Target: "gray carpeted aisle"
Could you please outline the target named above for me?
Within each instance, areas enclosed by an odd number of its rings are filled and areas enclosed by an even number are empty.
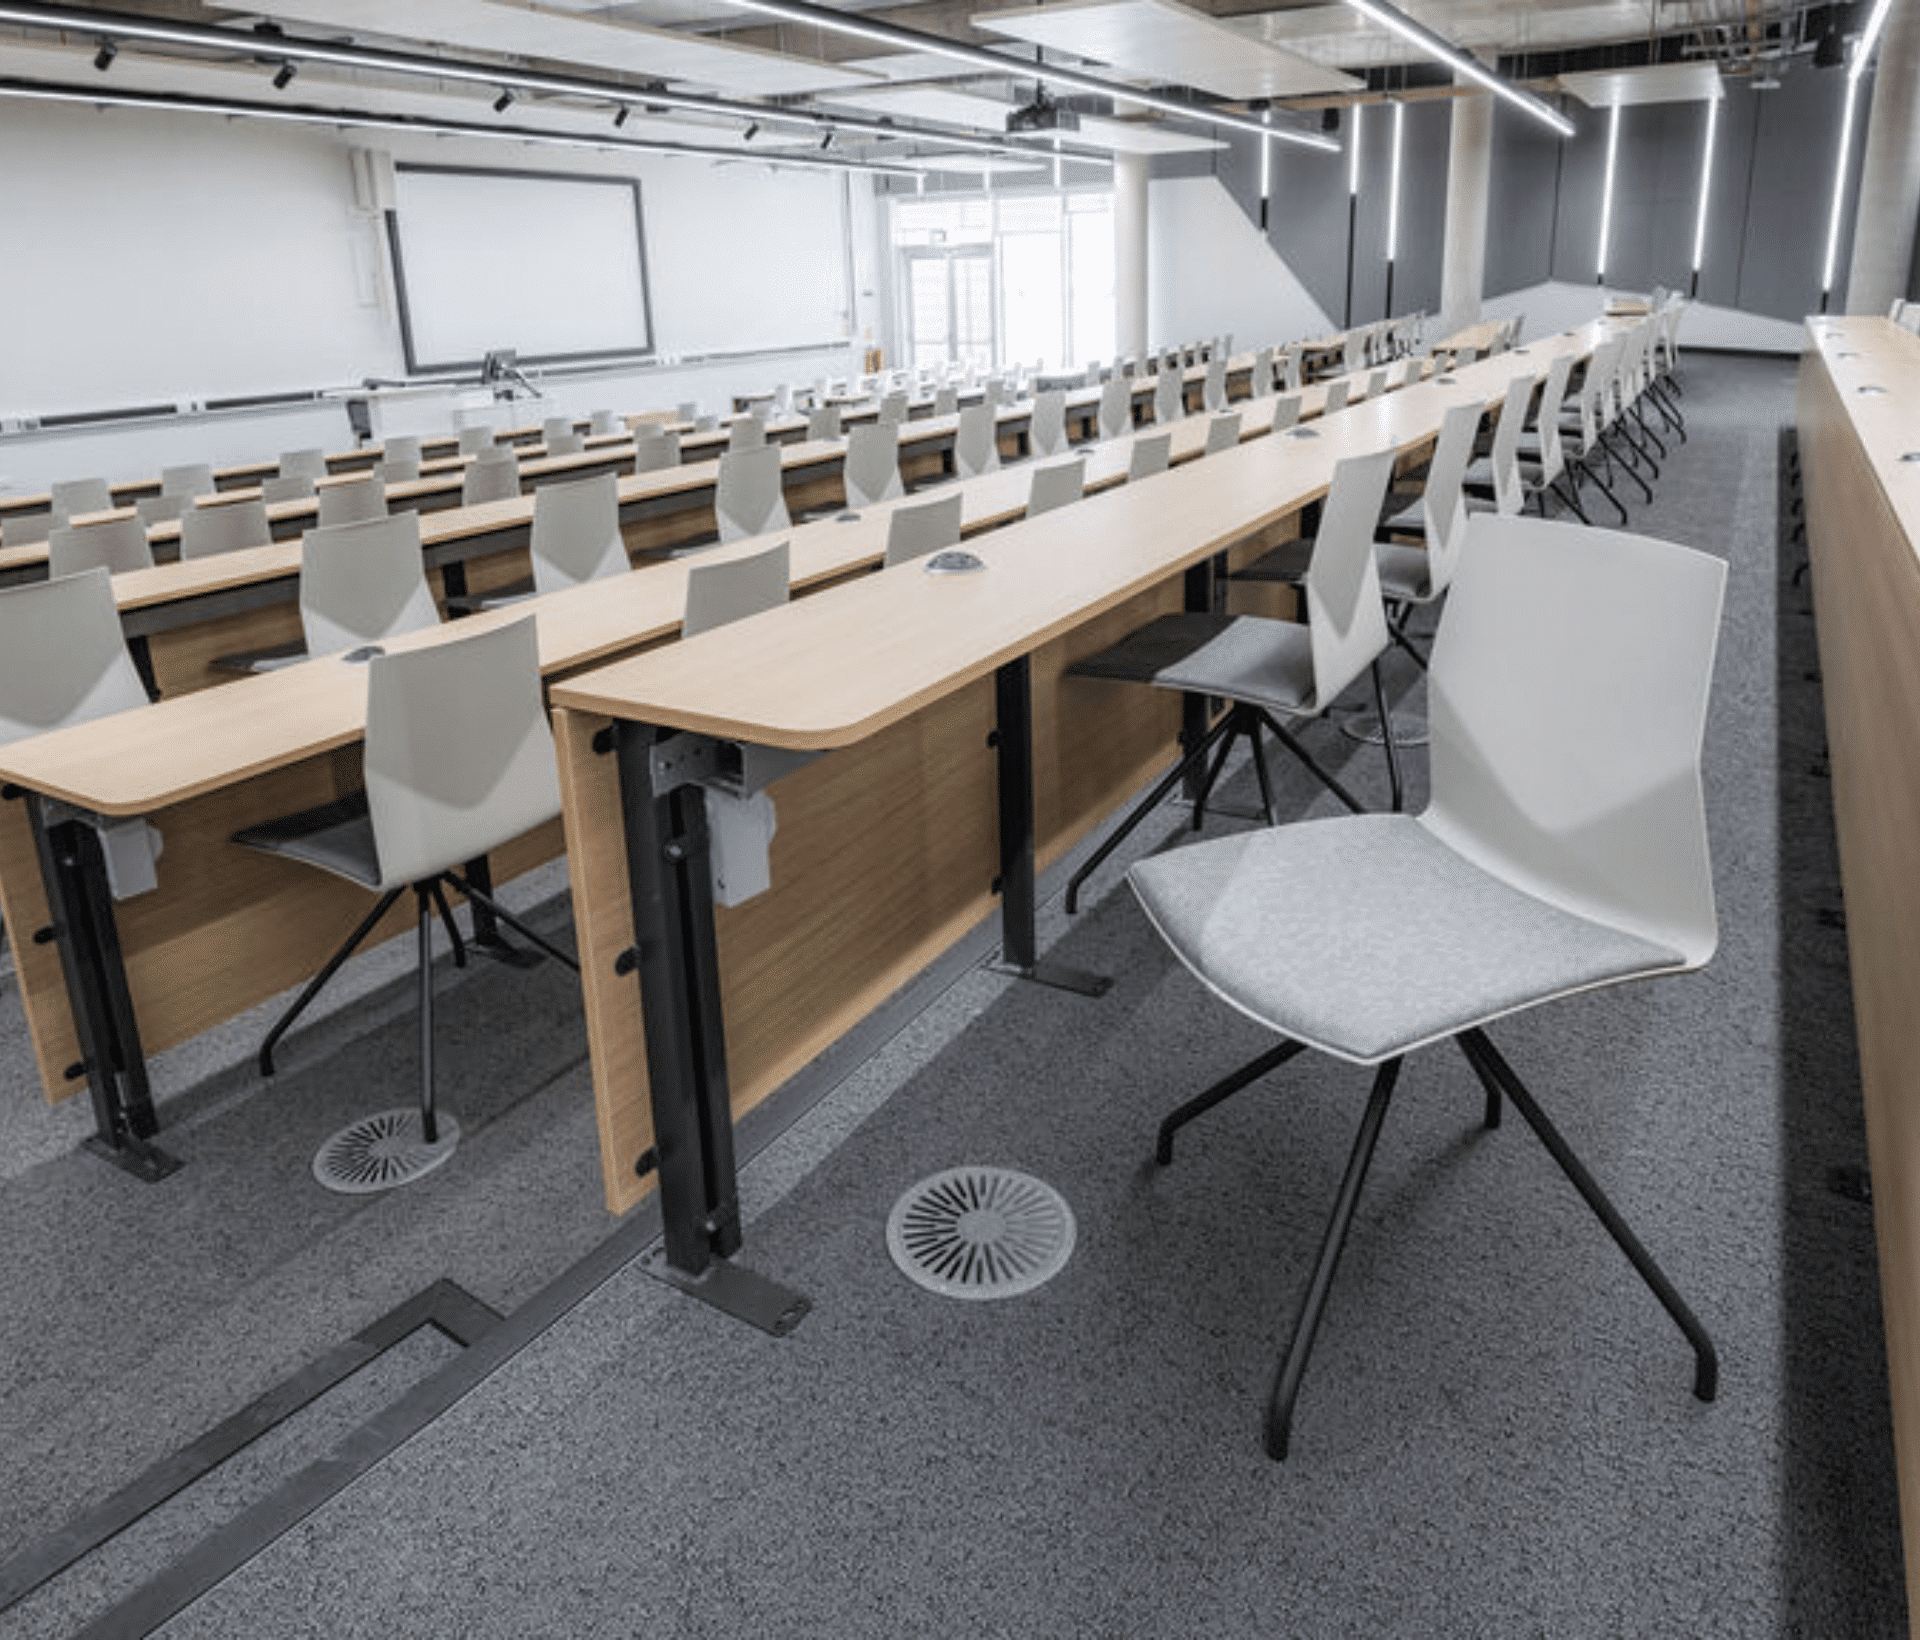
[[[1685,1344],[1519,1122],[1482,1132],[1479,1089],[1457,1054],[1423,1054],[1403,1078],[1306,1383],[1286,1466],[1261,1455],[1260,1409],[1366,1095],[1365,1072],[1304,1059],[1195,1124],[1168,1171],[1149,1166],[1152,1130],[1166,1110],[1266,1044],[1262,1032],[1208,1000],[1151,935],[1113,868],[1071,927],[1053,904],[1042,929],[1066,959],[1117,976],[1098,1003],[971,971],[745,1170],[748,1264],[805,1290],[816,1309],[789,1339],[768,1339],[623,1267],[416,1437],[160,1631],[180,1636],[872,1635],[1876,1635],[1902,1632],[1904,1611],[1870,1210],[1859,1198],[1864,1156],[1810,617],[1778,528],[1791,364],[1700,356],[1688,361],[1690,433],[1635,527],[1726,553],[1734,565],[1707,752],[1723,948],[1704,974],[1579,998],[1509,1023],[1495,1035],[1717,1337],[1724,1368],[1719,1402],[1695,1403]],[[1004,1304],[957,1304],[912,1288],[889,1264],[883,1227],[894,1198],[923,1175],[966,1162],[1004,1163],[1047,1178],[1074,1207],[1080,1246],[1052,1284]],[[66,1633],[77,1605],[46,1598],[0,1617],[0,1633]],[[1322,728],[1314,739],[1380,798],[1378,755]],[[434,1211],[477,1219],[484,1208],[459,1190],[435,1193]],[[1275,760],[1296,807],[1308,784]]]

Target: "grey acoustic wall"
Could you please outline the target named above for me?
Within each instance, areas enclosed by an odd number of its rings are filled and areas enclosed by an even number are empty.
[[[1286,144],[1275,144],[1267,230],[1268,241],[1324,312],[1338,322],[1342,313],[1345,280],[1348,210],[1345,152],[1330,154]]]
[[[1496,101],[1491,145],[1484,295],[1494,296],[1544,283],[1553,277],[1557,220],[1557,199],[1565,145],[1539,122]]]

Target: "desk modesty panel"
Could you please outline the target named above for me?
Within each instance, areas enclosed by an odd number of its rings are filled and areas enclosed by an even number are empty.
[[[1885,318],[1810,319],[1801,365],[1797,414],[1808,534],[1872,1181],[1910,1613],[1920,1613],[1920,1007],[1920,647],[1920,338]]]
[[[633,1164],[654,1141],[637,980],[612,965],[634,942],[620,782],[603,732],[619,721],[799,752],[827,753],[770,786],[779,821],[771,847],[771,889],[715,916],[733,1113],[750,1109],[995,905],[995,671],[1024,657],[1031,671],[1035,855],[1042,866],[1115,811],[1168,760],[1180,722],[1179,700],[1169,692],[1064,676],[1069,666],[1158,614],[1183,607],[1185,572],[1226,551],[1235,567],[1293,533],[1300,510],[1322,496],[1340,457],[1392,444],[1406,451],[1430,442],[1448,405],[1467,399],[1492,408],[1516,369],[1541,374],[1562,349],[1585,355],[1603,330],[1597,326],[1497,359],[1325,418],[1313,438],[1267,437],[986,536],[971,546],[987,567],[974,575],[936,576],[913,564],[843,584],[798,604],[570,679],[553,689],[608,1204],[619,1212],[645,1192]]]

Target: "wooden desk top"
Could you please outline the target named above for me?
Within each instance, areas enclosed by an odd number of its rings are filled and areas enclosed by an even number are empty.
[[[1453,383],[1429,381],[1361,404],[1315,424],[1321,436],[1254,439],[1208,460],[1000,531],[974,548],[987,567],[974,575],[936,576],[913,564],[842,586],[827,594],[652,653],[634,656],[554,688],[556,706],[778,747],[818,751],[852,744],[1324,495],[1338,459],[1391,444],[1404,449],[1433,436],[1448,405],[1467,400],[1489,406],[1500,401],[1516,363],[1510,354],[1464,368]],[[1518,368],[1539,375],[1561,351],[1588,352],[1604,328],[1597,324],[1534,346]]]
[[[1920,558],[1920,337],[1887,317],[1818,317],[1807,321],[1810,351],[1817,352],[1839,396],[1855,435],[1915,553]]]

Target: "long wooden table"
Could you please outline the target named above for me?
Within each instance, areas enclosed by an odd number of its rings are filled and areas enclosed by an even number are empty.
[[[697,1265],[729,1248],[697,1227],[730,1221],[725,1167],[710,1149],[728,1126],[998,905],[1006,953],[1016,970],[1032,964],[1032,877],[1163,768],[1181,725],[1181,702],[1167,693],[1066,676],[1071,664],[1159,614],[1205,601],[1204,573],[1220,553],[1234,568],[1289,536],[1345,455],[1430,442],[1450,404],[1498,405],[1515,362],[1497,358],[1327,417],[1305,437],[1268,437],[983,538],[980,574],[935,577],[913,564],[843,584],[812,600],[561,682],[553,691],[607,1201],[618,1212],[643,1194],[636,1158],[660,1157],[663,1192],[678,1169],[668,1252]],[[703,910],[699,797],[662,784],[676,736],[723,769],[748,759],[741,746],[824,756],[776,780],[771,890],[742,906]],[[1585,356],[1605,329],[1600,324],[1532,347],[1521,369],[1542,374],[1562,350]],[[660,970],[668,952],[712,950],[713,970],[699,985]],[[691,922],[674,932],[648,924],[663,901]],[[674,995],[706,998],[681,1017],[655,1014]],[[669,844],[683,862],[663,889],[660,861]],[[1236,600],[1272,593],[1237,583]]]
[[[1920,1007],[1920,620],[1920,338],[1886,318],[1811,319],[1800,371],[1797,420],[1872,1182],[1910,1614],[1920,1618]]]
[[[157,1124],[144,1084],[144,1053],[184,1040],[310,975],[364,908],[364,896],[317,873],[289,872],[226,841],[240,827],[341,796],[357,782],[365,673],[338,658],[180,696],[136,713],[34,738],[0,750],[0,876],[0,911],[14,930],[19,979],[44,1086],[52,1098],[89,1088],[105,1148],[141,1154]],[[851,768],[874,804],[858,818],[867,847],[847,850],[844,818],[783,816],[780,849],[806,851],[806,837],[838,860],[813,893],[834,891],[848,865],[882,858],[903,804],[930,833],[978,839],[980,746],[949,760],[944,750],[957,722],[979,729],[979,691],[955,687],[927,707],[942,731],[922,743],[916,728],[880,735],[793,780],[837,785]],[[1321,437],[1256,438],[1205,463],[1233,463],[1266,446],[1270,458],[1227,487],[1243,552],[1285,537],[1301,507],[1317,497],[1332,451],[1358,443],[1423,444],[1459,392],[1491,404],[1502,396],[1506,369],[1401,391],[1329,417]],[[1165,757],[1180,712],[1148,691],[1109,692],[1097,703],[1041,666],[1043,724],[1056,698],[1071,700],[1078,734],[1063,741],[1059,767],[1043,766],[1041,858],[1049,858],[1057,837],[1093,824]],[[684,605],[685,563],[672,561],[536,602],[543,670],[553,685],[584,668],[672,639]],[[158,890],[115,905],[95,888],[78,915],[49,916],[49,895],[79,892],[39,855],[50,801],[102,816],[146,816],[166,838]],[[883,551],[887,506],[792,531],[794,587],[834,599],[870,575]],[[852,1006],[872,1006],[891,974],[907,972],[992,899],[995,860],[944,914],[906,877],[906,926],[875,943],[880,971]],[[1155,521],[1135,528],[1190,545],[1194,524],[1183,505],[1147,505],[1156,493],[1208,495],[1213,485],[1179,470],[1136,486],[1116,514]],[[819,1033],[809,994],[766,1015],[758,1067],[796,1064]],[[648,1115],[627,1108],[613,1117],[603,1147],[609,1205],[623,1210],[642,1188],[629,1171]],[[969,528],[1024,503],[1029,472],[1014,467],[964,485]],[[1027,541],[1082,538],[1081,510],[1113,507],[1099,496],[1011,531]],[[497,867],[505,878],[562,847],[557,826],[505,853]],[[82,920],[106,926],[112,947],[78,952],[97,983],[75,978],[73,939]],[[1166,604],[1158,588],[1109,611],[1111,630]],[[829,963],[819,974],[841,1020],[848,1018],[847,979]],[[1124,468],[1126,440],[1090,458],[1096,484]],[[779,922],[800,902],[784,867],[781,892],[768,898]],[[596,912],[582,924],[582,943],[601,948],[611,926]],[[576,880],[605,878],[572,838]],[[742,926],[765,929],[766,905],[740,907]],[[1075,641],[1090,641],[1101,620],[1083,610]],[[36,935],[57,922],[67,937],[43,944]],[[1203,417],[1177,436],[1203,438]],[[1187,489],[1155,492],[1167,479]]]

